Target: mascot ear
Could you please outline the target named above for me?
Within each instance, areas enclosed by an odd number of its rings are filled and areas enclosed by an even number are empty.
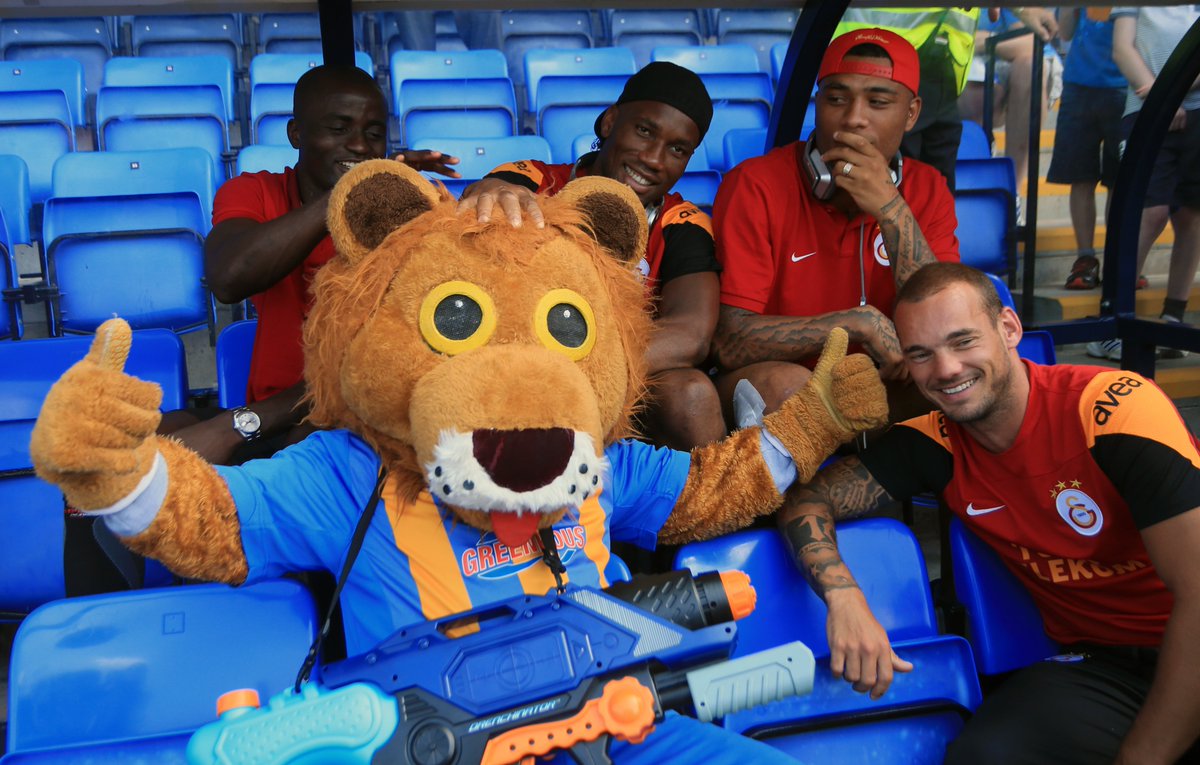
[[[631,266],[636,265],[645,254],[648,232],[646,212],[634,192],[623,183],[603,177],[590,176],[572,181],[565,186],[557,198],[566,200],[584,214],[598,243],[621,261]]]
[[[416,171],[397,161],[382,159],[362,162],[341,178],[332,190],[327,213],[327,224],[337,251],[354,262],[373,250],[392,232],[430,209],[441,200],[439,193],[433,184]]]

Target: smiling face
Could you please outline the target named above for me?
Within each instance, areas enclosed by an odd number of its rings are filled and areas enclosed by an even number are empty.
[[[682,175],[692,154],[700,142],[699,128],[693,120],[674,107],[656,101],[634,101],[610,107],[601,118],[600,134],[603,140],[594,168],[595,173],[622,182],[633,190],[644,206],[655,204],[672,188]]]
[[[816,100],[816,119],[813,139],[823,152],[834,147],[833,134],[840,131],[858,134],[868,139],[886,157],[891,157],[898,151],[904,133],[914,125],[920,111],[920,99],[916,97],[904,86],[885,78],[860,74],[831,74],[821,81]],[[854,61],[857,57],[847,56],[846,61]]]
[[[894,321],[912,380],[924,396],[955,422],[982,427],[992,424],[1008,412],[1019,411],[1019,391],[1014,384],[1017,375],[1022,374],[1016,348],[1022,333],[1019,319],[1009,307],[992,316],[974,288],[962,283],[954,283],[916,302],[900,302],[896,307]]]
[[[334,74],[320,76],[312,83],[298,84],[297,109],[294,118],[287,124],[290,143],[299,150],[296,172],[302,201],[307,202],[332,188],[341,177],[356,164],[365,160],[385,157],[386,151],[387,127],[387,108],[381,92],[366,73]]]

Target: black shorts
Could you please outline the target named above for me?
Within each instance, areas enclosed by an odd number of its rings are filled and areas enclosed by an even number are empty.
[[[1160,206],[1200,208],[1200,109],[1195,109],[1187,112],[1186,124],[1182,130],[1168,132],[1159,148],[1151,178],[1143,204],[1144,208]],[[1124,116],[1121,124],[1123,137],[1128,138],[1137,116],[1137,112]]]
[[[1099,182],[1110,189],[1115,181],[1120,158],[1121,120],[1125,102],[1125,88],[1099,88],[1064,82],[1052,156],[1047,176],[1047,182],[1059,184],[1090,183]]]

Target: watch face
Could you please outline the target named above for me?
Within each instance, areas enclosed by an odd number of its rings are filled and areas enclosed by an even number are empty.
[[[259,417],[256,413],[246,410],[241,410],[234,413],[234,425],[237,430],[247,435],[256,433],[260,427],[261,422]]]

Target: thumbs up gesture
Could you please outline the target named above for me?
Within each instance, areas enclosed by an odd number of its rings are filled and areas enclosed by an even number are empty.
[[[37,475],[61,488],[71,506],[81,510],[107,509],[130,494],[150,470],[157,450],[153,436],[160,420],[161,390],[158,385],[133,378],[123,372],[132,339],[130,326],[122,319],[110,319],[100,326],[87,356],[67,370],[49,391],[31,437],[30,450]]]

